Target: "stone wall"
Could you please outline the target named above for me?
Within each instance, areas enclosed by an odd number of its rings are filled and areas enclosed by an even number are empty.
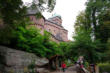
[[[35,55],[34,54],[25,52],[12,49],[6,47],[0,46],[0,71],[3,73],[25,73],[23,72],[27,70],[29,65],[31,65],[33,61],[35,61],[35,65],[38,66],[42,66],[48,63],[48,60],[45,58],[40,58]]]

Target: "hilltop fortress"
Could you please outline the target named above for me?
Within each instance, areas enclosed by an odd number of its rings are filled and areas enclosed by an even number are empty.
[[[58,42],[67,42],[68,40],[68,31],[65,29],[64,28],[62,25],[62,21],[61,16],[57,15],[55,15],[48,19],[45,19],[44,17],[37,19],[36,16],[37,10],[28,10],[28,15],[31,20],[33,23],[32,25],[40,29],[42,34],[44,30],[45,30],[51,33],[52,37],[51,37],[53,41]]]

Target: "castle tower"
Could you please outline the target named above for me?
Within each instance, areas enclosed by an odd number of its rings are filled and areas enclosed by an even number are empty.
[[[45,21],[45,25],[44,26],[45,30],[46,30],[52,34],[53,38],[52,39],[56,41],[59,41],[62,42],[60,41],[64,42],[68,41],[68,36],[67,38],[68,34],[68,31],[65,29],[64,28],[62,25],[62,21],[61,16],[57,15],[55,15]]]
[[[40,13],[39,10],[34,9],[30,8],[29,8],[27,12],[27,14],[32,22],[32,26],[34,26],[41,30],[42,35],[44,30],[45,18],[44,19],[43,15],[41,15],[42,17],[41,18],[37,18],[37,13]]]

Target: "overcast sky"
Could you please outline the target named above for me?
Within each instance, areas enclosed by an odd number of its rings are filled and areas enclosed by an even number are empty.
[[[74,24],[74,23],[76,19],[76,17],[79,13],[81,11],[85,9],[85,2],[88,0],[56,0],[56,5],[54,11],[52,13],[44,12],[43,14],[45,18],[49,18],[50,17],[54,14],[62,15],[61,16],[63,21],[62,26],[63,24],[64,28],[68,30],[68,37],[71,41],[72,37],[72,33],[74,32],[74,26],[73,28]],[[33,0],[22,0],[25,2],[30,2]]]

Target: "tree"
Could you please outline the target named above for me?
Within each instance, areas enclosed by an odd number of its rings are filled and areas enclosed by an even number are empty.
[[[102,14],[97,17],[99,20],[99,22],[97,22],[101,25],[97,25],[98,29],[97,27],[97,39],[95,38],[93,29],[95,29],[91,26],[93,25],[88,25],[88,23],[89,21],[90,23],[89,18],[85,17],[87,16],[87,13],[85,12],[81,12],[77,17],[77,19],[75,25],[75,33],[79,35],[76,36],[80,39],[79,41],[83,39],[84,41],[87,41],[85,43],[89,40],[93,41],[87,45],[89,46],[92,45],[92,46],[95,45],[91,43],[95,43],[97,47],[96,50],[97,48],[97,52],[101,52],[103,56],[100,56],[103,58],[101,59],[105,58],[105,54],[108,49],[106,45],[108,44],[106,43],[109,38],[109,17],[106,16],[109,16],[109,12],[108,11],[110,10],[107,10],[107,13],[106,11]],[[76,44],[76,42],[75,42],[73,47],[76,48],[74,47]],[[83,34],[78,34],[78,33],[82,33]],[[89,34],[87,34],[88,32],[89,30]],[[87,40],[87,38],[88,36],[89,38]],[[84,43],[85,42],[82,43],[83,45]],[[84,40],[85,37],[86,39]],[[77,54],[76,51],[75,53]],[[80,43],[82,42],[78,42]],[[87,46],[86,44],[85,46]],[[101,60],[103,61],[105,60]]]
[[[70,54],[71,52],[71,47],[70,49],[71,42],[62,42],[59,44],[59,48],[60,52],[59,54],[63,56],[64,59],[71,59],[72,55]]]
[[[102,43],[106,43],[109,36],[109,25],[107,25],[109,21],[109,15],[110,5],[110,1],[108,0],[89,0],[86,2],[86,6],[87,6],[85,11],[80,13],[77,17],[77,22],[76,20],[75,26],[79,27],[77,26],[83,26],[86,30],[91,29],[92,29],[91,32],[92,36],[93,34],[94,39],[100,39]]]
[[[10,42],[12,35],[12,31],[14,30],[15,31],[18,25],[15,25],[18,23],[20,23],[18,22],[24,19],[25,11],[26,7],[21,5],[23,4],[21,0],[0,0],[0,12],[1,20],[4,20],[2,21],[3,23],[3,28],[0,28],[0,35],[1,41],[0,39],[0,44],[5,45],[9,45],[10,43]],[[20,24],[19,24],[20,27],[22,25]]]
[[[110,37],[107,42],[107,46],[108,50],[105,52],[104,61],[105,62],[110,62]]]
[[[99,40],[93,40],[91,37],[91,30],[90,28],[87,32],[84,28],[85,27],[80,27],[76,32],[75,36],[73,37],[74,39],[73,49],[74,48],[72,51],[74,53],[76,53],[76,56],[84,56],[86,60],[90,63],[95,63],[101,59],[102,53],[102,52],[98,50],[101,50],[102,46],[100,45],[102,45]]]
[[[98,38],[100,35],[99,31],[100,32],[99,30],[98,32],[100,25],[103,23],[99,23],[102,21],[99,20],[101,15],[102,14],[108,10],[109,8],[110,10],[110,1],[108,0],[87,0],[89,1],[85,4],[87,5],[86,9],[85,13],[86,11],[86,18],[89,18],[87,20],[87,24],[90,25],[89,28],[93,28],[92,29],[95,39],[99,39]]]
[[[56,0],[33,0],[32,3],[28,4],[27,6],[34,8],[40,11],[40,12],[46,10],[50,12],[53,11],[54,8],[56,3]]]
[[[98,33],[99,31],[99,37],[97,38],[100,38],[102,42],[103,43],[107,43],[108,39],[109,41],[110,35],[110,10],[107,10],[101,14],[99,18],[100,22],[99,28]]]
[[[77,19],[74,26],[76,32],[82,25],[86,30],[90,29],[90,25],[87,24],[87,23],[88,18],[87,20],[86,15],[85,11],[81,11],[77,17],[76,19]]]
[[[14,21],[19,20],[22,18],[25,12],[25,6],[22,6],[23,2],[20,0],[15,0],[17,1],[13,0],[0,0],[0,13],[2,18],[4,22],[4,24],[11,24],[9,25],[13,26]]]

